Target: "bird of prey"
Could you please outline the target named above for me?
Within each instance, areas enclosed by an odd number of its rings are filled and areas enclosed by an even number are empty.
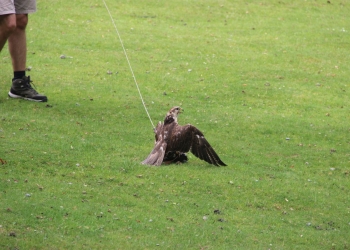
[[[155,145],[153,149],[146,159],[141,164],[160,166],[165,159],[174,157],[174,155],[186,160],[187,161],[186,153],[190,151],[197,157],[211,164],[218,166],[227,166],[220,158],[205,138],[202,132],[194,126],[189,124],[184,126],[178,125],[177,119],[182,110],[180,107],[176,106],[169,110],[162,124],[160,121],[155,129]]]

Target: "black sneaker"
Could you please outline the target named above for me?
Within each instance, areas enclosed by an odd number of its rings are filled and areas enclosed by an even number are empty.
[[[27,100],[39,102],[47,102],[47,97],[38,93],[31,85],[31,83],[30,76],[27,77],[25,76],[21,79],[16,79],[12,81],[12,86],[8,94],[10,98],[21,98]]]

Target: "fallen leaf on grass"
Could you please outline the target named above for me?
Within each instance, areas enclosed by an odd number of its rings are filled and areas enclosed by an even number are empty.
[[[38,184],[36,184],[40,191],[44,190],[43,189],[43,186],[42,186]]]

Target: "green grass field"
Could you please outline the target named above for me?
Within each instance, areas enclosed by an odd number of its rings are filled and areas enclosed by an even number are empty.
[[[0,56],[0,249],[350,249],[350,150],[349,100],[350,44],[350,3],[346,1],[240,1],[184,1],[106,1],[120,33],[146,105],[154,124],[161,120],[172,106],[180,105],[185,111],[179,118],[179,124],[191,123],[201,130],[228,167],[217,167],[210,165],[189,154],[189,163],[151,168],[140,164],[153,148],[154,138],[151,124],[144,109],[115,29],[102,1],[38,1],[38,12],[30,16],[27,32],[29,74],[39,92],[48,95],[49,103],[37,103],[7,98],[12,75],[11,59],[5,47]]]

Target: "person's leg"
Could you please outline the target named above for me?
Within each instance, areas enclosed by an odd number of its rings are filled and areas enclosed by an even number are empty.
[[[12,60],[13,69],[14,73],[14,77],[12,81],[12,86],[8,94],[12,98],[20,98],[33,101],[42,102],[47,102],[47,97],[38,93],[31,85],[31,81],[29,76],[25,76],[26,62],[27,51],[26,34],[26,27],[28,23],[28,13],[32,13],[36,11],[36,0],[15,0],[14,2],[16,13],[16,29],[12,33],[8,39],[8,45],[10,53]]]
[[[15,6],[13,0],[1,0],[0,3],[0,52],[1,52],[7,40],[13,31],[15,30],[16,26]]]
[[[9,37],[8,40],[8,45],[12,60],[13,70],[14,72],[19,71],[21,71],[25,72],[26,66],[26,54],[27,50],[26,39],[26,31],[25,31],[28,21],[28,15],[26,14],[16,14],[16,27],[15,29]]]
[[[16,17],[16,27],[14,31],[8,39],[8,43],[9,49],[11,55],[13,68],[14,72],[25,72],[26,66],[27,47],[26,38],[26,29],[28,22],[28,14],[36,12],[36,0],[2,0],[5,1],[12,1],[15,9]],[[18,78],[16,75],[16,73],[14,78]]]
[[[10,36],[8,39],[9,50],[11,55],[14,74],[14,77],[12,82],[12,86],[8,94],[11,98],[20,98],[33,101],[42,102],[47,102],[47,97],[38,93],[35,89],[32,88],[31,83],[30,77],[25,77],[27,47],[26,40],[26,34],[25,30],[28,22],[28,14],[16,14],[16,28],[14,32]]]
[[[7,14],[3,15],[0,15],[0,53],[3,48],[11,34],[16,28],[16,15],[14,14]]]

